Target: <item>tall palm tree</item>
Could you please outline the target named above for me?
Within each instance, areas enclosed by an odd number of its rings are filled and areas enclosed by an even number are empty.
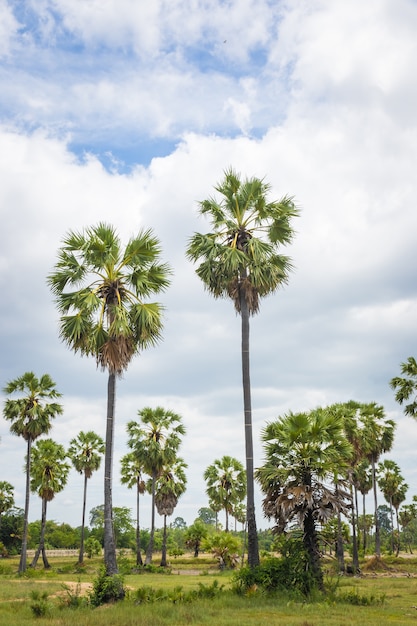
[[[268,424],[263,430],[262,437],[264,444],[265,464],[257,470],[256,475],[265,494],[263,506],[266,517],[275,519],[276,523],[275,532],[283,532],[289,522],[296,520],[303,529],[303,540],[311,571],[319,587],[323,584],[316,524],[325,522],[340,511],[346,513],[350,504],[350,497],[344,479],[352,451],[344,432],[344,424],[341,415],[325,409],[317,409],[308,413],[289,413]],[[335,489],[334,482],[338,474],[340,478]]]
[[[206,492],[211,502],[217,502],[218,506],[225,511],[226,520],[225,531],[229,532],[229,515],[233,514],[235,507],[246,497],[246,473],[242,464],[236,459],[225,454],[221,459],[217,459],[205,469],[204,478],[206,482]]]
[[[7,383],[3,390],[5,394],[15,396],[16,393],[19,397],[6,398],[3,413],[5,419],[11,422],[10,431],[14,434],[23,438],[27,445],[25,474],[26,479],[24,520],[20,561],[18,570],[21,574],[26,571],[27,561],[28,517],[29,513],[30,491],[31,449],[33,442],[40,436],[48,433],[52,426],[52,419],[63,412],[62,405],[52,401],[61,396],[50,376],[46,373],[38,379],[33,372],[27,372],[21,376]]]
[[[99,469],[105,449],[105,445],[103,439],[93,431],[85,432],[81,430],[77,437],[72,439],[68,451],[68,455],[71,460],[74,467],[79,473],[84,475],[83,504],[80,549],[78,563],[83,564],[84,548],[84,537],[86,504],[87,486],[88,479],[90,479],[94,471]]]
[[[166,554],[167,552],[167,516],[171,516],[177,504],[179,497],[183,494],[186,488],[187,479],[185,472],[187,465],[182,458],[177,457],[175,461],[172,465],[164,467],[158,476],[155,487],[155,505],[159,514],[164,517],[163,538],[162,546],[161,567],[167,567],[167,562]]]
[[[140,495],[144,494],[146,490],[146,484],[143,478],[144,470],[144,463],[136,456],[134,452],[129,452],[121,458],[121,483],[126,484],[128,488],[136,487],[136,565],[141,566],[143,565],[141,550],[140,521],[139,511],[140,499]]]
[[[51,439],[43,439],[34,444],[31,450],[31,479],[30,484],[32,492],[36,492],[42,500],[42,511],[40,541],[32,562],[30,567],[35,567],[37,562],[41,552],[45,569],[50,567],[45,550],[45,535],[46,523],[47,503],[53,499],[58,492],[62,491],[66,484],[70,468],[70,464],[65,461],[66,455],[64,447],[56,443]]]
[[[153,550],[155,526],[155,499],[156,481],[165,466],[169,466],[175,462],[182,437],[186,432],[180,416],[172,411],[159,407],[154,408],[146,407],[138,411],[140,423],[132,421],[128,423],[127,428],[129,436],[128,445],[143,465],[145,471],[151,478],[151,494],[152,498],[151,511],[151,528],[149,541],[146,554],[145,565],[151,564]]]
[[[383,407],[375,403],[361,404],[359,417],[360,425],[360,432],[362,440],[362,449],[365,457],[371,463],[372,486],[374,498],[375,538],[375,556],[380,559],[381,552],[380,525],[377,512],[378,509],[377,494],[376,466],[382,454],[390,451],[394,442],[395,422],[385,417],[385,413]]]
[[[273,293],[287,281],[291,265],[289,258],[278,253],[280,246],[291,242],[294,233],[290,220],[299,214],[291,197],[284,197],[278,201],[268,201],[267,197],[271,189],[265,181],[254,177],[243,180],[231,168],[225,172],[224,180],[214,188],[220,195],[220,201],[210,197],[200,203],[200,214],[210,218],[213,228],[212,232],[205,234],[195,233],[187,247],[187,257],[195,263],[199,263],[196,272],[209,292],[216,298],[231,298],[237,312],[241,317],[241,343],[247,494],[248,546],[248,562],[251,568],[259,564],[259,553],[255,511],[253,445],[249,347],[249,317],[259,312],[259,299]]]
[[[2,514],[8,511],[13,508],[15,504],[14,497],[14,488],[12,484],[6,481],[0,481],[0,530],[1,528],[1,518]]]
[[[378,485],[390,507],[391,525],[391,550],[394,552],[395,543],[394,532],[393,510],[396,509],[396,516],[398,540],[399,540],[399,528],[398,509],[400,505],[405,499],[408,486],[405,482],[403,477],[400,472],[400,468],[397,463],[389,459],[386,459],[379,463],[377,469],[377,479]]]
[[[396,391],[395,400],[401,405],[411,398],[411,402],[405,406],[404,411],[405,414],[414,418],[417,418],[417,360],[413,357],[409,357],[406,362],[401,364],[401,372],[403,376],[394,377],[390,382],[390,387]]]
[[[99,366],[108,373],[104,485],[105,524],[104,547],[104,557],[107,576],[118,573],[113,529],[112,498],[113,443],[116,378],[125,371],[134,355],[140,350],[155,345],[162,335],[162,306],[158,303],[148,303],[143,300],[163,290],[168,286],[170,270],[166,264],[159,263],[160,245],[151,230],[144,230],[130,239],[125,249],[112,226],[101,223],[80,233],[70,231],[64,240],[53,272],[48,278],[60,312],[60,337],[71,349],[81,354],[94,356]]]
[[[367,534],[366,530],[367,526],[366,521],[366,496],[372,488],[373,485],[372,480],[372,473],[370,464],[368,459],[363,459],[356,467],[353,476],[355,491],[355,499],[358,490],[362,496],[362,510],[363,532],[362,545],[363,553],[365,556],[367,545]]]

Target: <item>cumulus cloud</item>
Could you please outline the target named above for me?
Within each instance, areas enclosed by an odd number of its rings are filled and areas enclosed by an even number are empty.
[[[415,3],[401,0],[394,11],[390,2],[308,2],[156,3],[146,8],[130,2],[72,2],[47,0],[30,5],[31,13],[13,15],[11,5],[0,5],[9,17],[7,48],[9,59],[0,76],[4,97],[0,115],[0,201],[3,241],[0,253],[1,291],[8,294],[0,328],[2,346],[1,377],[4,382],[29,370],[50,373],[64,395],[65,419],[55,426],[53,436],[65,443],[88,423],[100,432],[107,380],[91,360],[72,355],[57,337],[57,313],[45,280],[65,232],[101,221],[113,223],[124,240],[143,226],[153,228],[174,271],[171,288],[161,298],[166,308],[163,343],[137,357],[118,384],[115,476],[118,481],[118,461],[125,451],[125,425],[142,406],[159,404],[182,414],[188,430],[182,453],[189,466],[189,489],[176,510],[191,523],[206,500],[202,475],[207,464],[226,453],[243,459],[243,427],[240,361],[240,322],[230,301],[214,301],[204,290],[184,252],[192,232],[209,230],[209,223],[198,215],[198,202],[209,196],[229,165],[244,175],[267,177],[274,200],[286,194],[294,196],[301,211],[293,244],[285,251],[293,258],[294,270],[288,285],[261,303],[260,313],[251,321],[251,349],[256,465],[262,461],[259,434],[266,421],[290,410],[304,410],[348,399],[381,403],[398,422],[398,441],[391,456],[401,460],[411,494],[417,490],[412,462],[412,424],[395,404],[388,383],[416,345],[416,213],[414,209],[416,147],[415,38]],[[17,445],[4,420],[0,422],[3,479],[14,483],[20,499],[23,488],[13,467]],[[53,518],[77,525],[77,475],[72,476],[68,490],[50,506]],[[141,147],[157,135],[170,145],[164,154],[143,156]],[[98,475],[91,492],[91,507],[102,503],[102,487]],[[117,505],[131,505],[132,495],[124,487],[117,490]]]

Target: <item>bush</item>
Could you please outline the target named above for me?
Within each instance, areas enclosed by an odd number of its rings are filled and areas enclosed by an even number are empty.
[[[233,590],[240,594],[252,593],[259,589],[267,592],[278,591],[289,591],[308,596],[317,588],[317,583],[309,567],[308,557],[301,540],[289,539],[282,545],[282,558],[270,558],[254,568],[245,567],[235,574],[233,580]]]
[[[47,592],[40,593],[39,591],[33,590],[31,593],[32,602],[30,606],[32,612],[35,617],[43,617],[48,613],[49,609],[48,596]]]
[[[89,597],[92,605],[96,607],[108,603],[114,603],[125,598],[126,592],[123,583],[123,577],[118,574],[110,576],[106,574],[104,567],[97,578],[93,582],[93,589]]]

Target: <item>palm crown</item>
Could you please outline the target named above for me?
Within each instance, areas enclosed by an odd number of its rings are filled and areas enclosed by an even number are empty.
[[[281,284],[286,283],[291,266],[289,258],[278,253],[278,246],[291,242],[294,232],[291,226],[291,219],[299,213],[291,197],[285,196],[280,201],[266,202],[266,196],[270,190],[270,186],[262,180],[254,177],[242,181],[233,170],[229,169],[225,174],[224,181],[214,188],[223,196],[220,202],[213,198],[200,202],[200,214],[210,216],[214,230],[207,234],[195,233],[191,239],[187,251],[187,256],[194,262],[201,262],[196,271],[198,275],[212,295],[216,297],[230,297],[234,302],[236,310],[240,312],[240,296],[244,295],[251,315],[259,310],[259,298],[274,292]]]
[[[159,243],[150,230],[142,231],[136,236],[132,237],[123,252],[120,240],[112,226],[102,223],[94,227],[88,228],[82,233],[70,232],[64,240],[54,271],[47,279],[56,297],[57,304],[61,314],[60,323],[60,337],[73,349],[87,355],[94,355],[102,368],[119,374],[126,369],[134,353],[138,350],[154,344],[160,337],[162,328],[161,315],[162,306],[156,303],[145,303],[143,299],[166,288],[169,283],[168,277],[170,271],[167,265],[158,262],[160,251]]]

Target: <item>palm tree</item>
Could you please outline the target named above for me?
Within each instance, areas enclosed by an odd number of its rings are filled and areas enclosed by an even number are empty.
[[[140,423],[132,421],[127,424],[127,429],[129,436],[128,444],[138,459],[143,465],[145,471],[151,478],[151,494],[152,498],[151,511],[151,531],[144,564],[149,565],[152,560],[155,526],[155,499],[156,481],[164,467],[171,465],[175,462],[182,437],[185,433],[185,428],[182,423],[182,419],[178,414],[160,407],[154,408],[146,407],[138,411]]]
[[[8,511],[13,508],[15,504],[13,490],[14,492],[14,487],[9,482],[5,481],[0,481],[0,530],[1,528],[1,518],[2,514]]]
[[[265,514],[268,519],[274,518],[276,522],[275,532],[283,532],[287,524],[295,519],[303,529],[303,542],[311,571],[319,587],[323,584],[316,524],[326,522],[339,511],[346,513],[350,504],[350,497],[345,488],[346,483],[343,479],[346,473],[352,450],[345,436],[343,419],[341,415],[325,409],[317,409],[308,413],[289,413],[268,424],[264,429],[262,435],[266,460],[264,465],[257,470],[256,475],[265,494],[263,505]],[[332,484],[338,475],[337,489]]]
[[[246,495],[246,474],[243,465],[236,459],[230,456],[226,455],[220,459],[216,459],[204,472],[204,479],[207,483],[206,492],[211,502],[217,502],[218,507],[225,510],[226,521],[225,532],[229,532],[229,515],[233,514],[235,506],[243,501]]]
[[[365,522],[366,518],[366,496],[372,488],[372,473],[370,464],[367,459],[363,459],[356,467],[353,476],[355,491],[355,499],[358,490],[362,496],[362,510],[363,530],[364,528],[362,547],[364,556],[365,555],[367,546],[367,534],[366,530],[367,526]],[[359,515],[358,517],[358,528],[359,526]]]
[[[18,570],[20,574],[26,571],[27,557],[28,522],[30,493],[31,448],[33,442],[40,436],[48,433],[52,426],[51,420],[63,412],[62,406],[55,402],[49,402],[62,396],[56,389],[54,383],[49,375],[45,374],[38,379],[33,372],[26,372],[25,374],[7,383],[3,390],[4,393],[10,395],[19,394],[20,397],[7,398],[3,410],[4,417],[11,422],[10,430],[13,434],[23,437],[27,445],[25,474],[26,478],[24,520],[20,561]]]
[[[395,541],[394,536],[394,529],[393,510],[396,510],[397,533],[399,538],[399,528],[398,509],[400,505],[405,499],[408,486],[404,481],[397,463],[388,459],[379,463],[377,469],[377,479],[378,485],[390,507],[391,525],[391,548],[393,553]],[[399,548],[399,540],[398,545]]]
[[[80,549],[78,563],[83,564],[84,548],[84,540],[85,518],[86,505],[87,485],[88,479],[92,477],[93,472],[98,470],[101,464],[101,460],[105,450],[105,445],[103,439],[93,431],[83,432],[81,430],[77,437],[72,439],[69,446],[68,455],[71,460],[74,467],[80,474],[84,474],[83,504],[82,511],[82,520]]]
[[[380,559],[381,553],[380,524],[377,513],[378,507],[377,494],[376,466],[381,455],[391,450],[394,441],[395,421],[386,418],[383,407],[373,403],[361,405],[359,417],[363,453],[371,465],[372,483],[374,498],[375,534],[375,556]]]
[[[209,528],[208,524],[204,523],[200,518],[197,518],[192,525],[188,527],[185,533],[185,544],[190,548],[194,549],[194,558],[197,558],[199,555],[200,547],[203,540],[207,538],[209,532]]]
[[[31,453],[32,457],[31,462],[31,479],[30,484],[32,492],[36,492],[42,500],[42,508],[41,531],[39,544],[30,567],[35,567],[37,563],[40,553],[42,552],[44,567],[50,568],[45,551],[45,537],[46,521],[47,503],[53,499],[58,492],[62,491],[66,484],[70,468],[70,464],[65,461],[66,454],[63,446],[54,442],[52,439],[44,439],[38,441],[32,448]]]
[[[404,377],[394,377],[390,382],[390,387],[396,391],[395,399],[400,405],[412,398],[411,402],[404,407],[404,414],[417,419],[417,363],[415,357],[409,357],[406,362],[401,364],[401,372]]]
[[[172,465],[164,467],[157,478],[155,489],[155,505],[160,515],[164,517],[163,537],[161,563],[161,567],[167,567],[167,562],[166,556],[167,548],[167,516],[171,516],[178,502],[179,497],[185,492],[187,481],[185,471],[187,466],[183,459],[178,457]]]
[[[267,201],[271,187],[264,180],[253,177],[243,180],[231,168],[225,172],[224,180],[214,188],[222,198],[218,201],[212,197],[200,202],[200,214],[211,219],[213,230],[209,234],[194,233],[187,249],[187,257],[195,263],[199,263],[196,272],[209,292],[216,298],[231,298],[237,312],[241,317],[241,348],[247,488],[248,552],[248,565],[253,568],[259,564],[259,555],[254,496],[254,472],[249,347],[249,318],[259,311],[259,299],[275,292],[279,287],[287,282],[291,264],[289,258],[278,253],[280,246],[290,243],[294,234],[290,220],[299,214],[291,197],[284,197],[278,201]]]
[[[130,452],[121,458],[121,483],[126,484],[128,488],[136,487],[136,565],[141,566],[143,565],[141,550],[140,523],[139,511],[140,495],[144,494],[146,490],[146,484],[143,478],[144,466],[140,459],[136,456],[134,452]]]
[[[161,336],[162,324],[162,306],[158,303],[145,303],[144,299],[165,289],[169,283],[168,277],[170,273],[168,266],[159,262],[160,250],[159,242],[150,230],[142,231],[136,236],[131,238],[124,249],[113,227],[106,224],[101,223],[80,233],[69,231],[58,254],[58,262],[48,280],[54,294],[60,314],[60,337],[71,349],[81,354],[94,356],[99,366],[108,373],[104,485],[105,524],[104,547],[104,557],[107,576],[118,572],[113,528],[112,497],[113,443],[116,376],[120,376],[127,368],[134,355],[140,350],[155,345]]]

